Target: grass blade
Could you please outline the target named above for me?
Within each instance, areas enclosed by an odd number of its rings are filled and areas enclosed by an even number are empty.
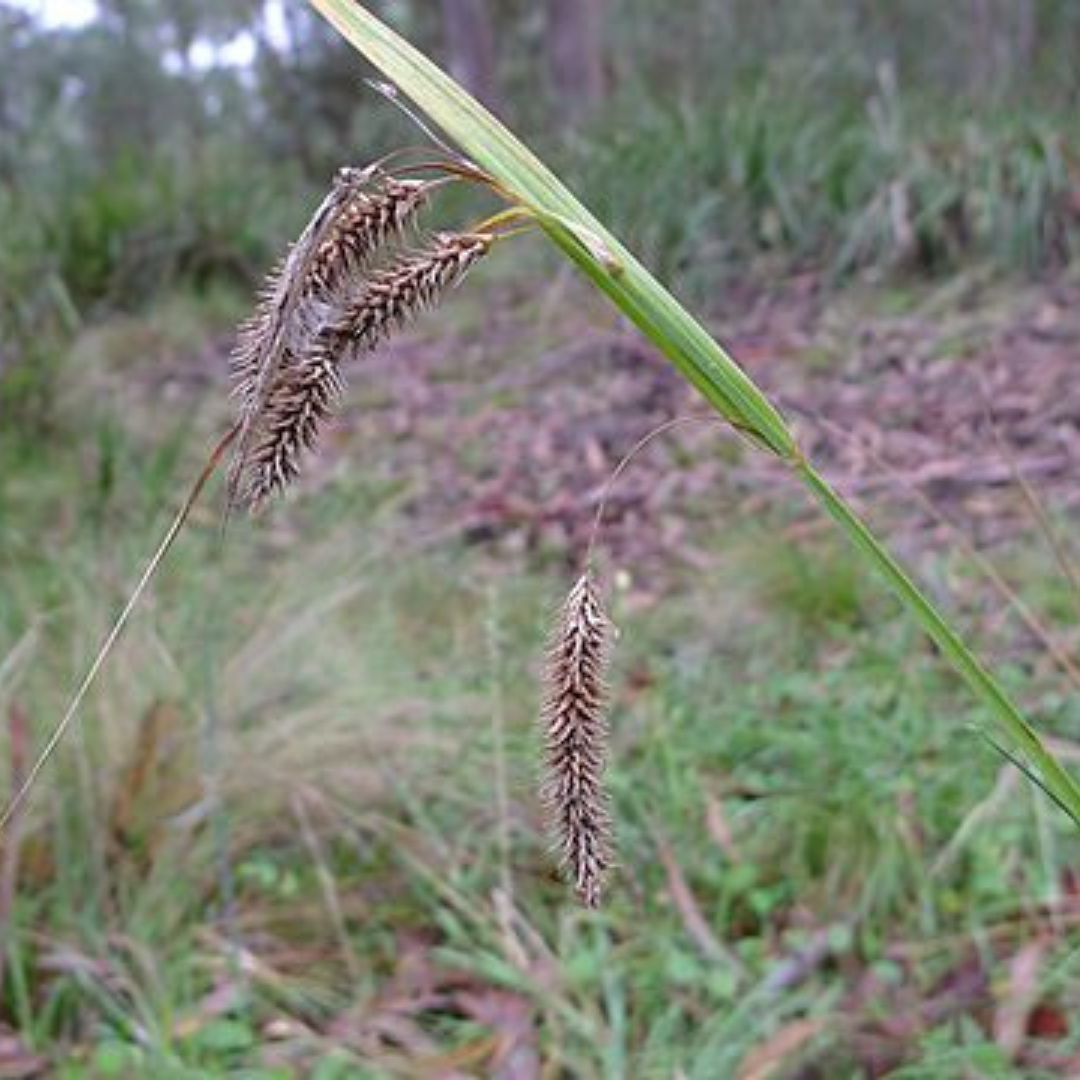
[[[858,516],[803,457],[784,418],[727,353],[679,303],[575,197],[549,169],[501,123],[431,61],[354,0],[309,0],[359,52],[405,93],[440,128],[523,205],[532,210],[551,239],[620,308],[732,425],[787,462],[821,503],[859,551],[881,575],[990,712],[1014,749],[1027,760],[1050,796],[1080,825],[1080,786],[1046,747],[1003,688]]]
[[[621,309],[729,421],[784,458],[794,455],[795,441],[783,418],[726,352],[637,261],[571,193],[545,165],[484,108],[422,54],[353,0],[310,0],[339,31],[483,168],[492,174],[517,199],[535,213],[551,238]]]

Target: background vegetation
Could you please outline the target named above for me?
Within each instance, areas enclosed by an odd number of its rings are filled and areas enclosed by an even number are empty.
[[[536,246],[498,254],[485,274],[356,385],[334,449],[304,493],[218,543],[216,506],[198,518],[111,665],[76,734],[0,851],[0,1075],[111,1076],[1072,1076],[1078,1064],[1077,843],[1055,810],[1016,781],[968,730],[967,704],[911,629],[775,476],[751,475],[739,451],[710,432],[668,440],[628,475],[605,551],[621,627],[613,769],[622,869],[603,914],[581,913],[551,872],[533,793],[537,656],[604,476],[639,436],[689,403]],[[1074,277],[1080,230],[1080,8],[1065,0],[567,3],[397,2],[372,6],[467,80],[553,161],[587,202],[797,406],[858,397],[862,408],[831,420],[888,412],[887,457],[922,439],[940,478],[960,438],[946,388],[984,378],[999,422],[963,412],[965,473],[924,487],[913,463],[901,502],[858,489],[1006,668],[1014,689],[1073,755],[1077,685],[1054,674],[1053,652],[1076,655],[1076,609],[1067,536],[1080,418],[1068,378],[1080,342]],[[226,415],[224,356],[257,279],[305,219],[333,171],[421,136],[365,84],[357,57],[301,3],[98,0],[87,23],[44,21],[26,6],[0,3],[0,697],[9,785],[23,773]],[[1003,576],[1004,590],[980,579],[973,549],[948,545],[910,491],[939,498]],[[1010,362],[1034,380],[1013,394]],[[1009,620],[1020,594],[1031,620]]]

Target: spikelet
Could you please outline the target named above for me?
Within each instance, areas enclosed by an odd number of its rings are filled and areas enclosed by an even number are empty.
[[[359,191],[353,201],[343,208],[326,239],[322,242],[313,259],[305,285],[308,293],[326,296],[341,288],[348,277],[365,268],[386,244],[400,236],[426,205],[431,185],[421,181],[397,180],[389,176],[382,176],[373,191]]]
[[[372,274],[356,298],[345,302],[310,299],[299,311],[300,326],[259,409],[249,452],[245,456],[236,487],[236,501],[255,510],[298,477],[304,453],[313,450],[344,389],[341,367],[345,361],[373,347],[416,314],[435,304],[491,246],[491,236],[447,234],[437,235],[429,249],[408,255]]]
[[[241,324],[230,362],[235,396],[239,399],[241,416],[258,412],[260,388],[267,391],[271,379],[260,383],[271,356],[274,335],[287,310],[291,325],[284,327],[283,348],[302,352],[304,339],[311,336],[313,322],[317,320],[320,304],[345,287],[349,276],[361,270],[420,213],[428,199],[429,185],[420,181],[400,181],[388,176],[381,177],[373,192],[359,188],[367,179],[367,170],[341,169],[330,200],[319,209],[323,219],[314,237],[295,246],[291,254],[273,269],[261,290],[253,315]],[[296,301],[289,307],[290,294]],[[292,280],[298,273],[302,281]]]
[[[588,571],[573,586],[561,610],[550,647],[544,682],[545,694],[541,717],[544,734],[545,770],[541,794],[564,869],[584,905],[598,907],[606,875],[612,864],[612,829],[607,797],[602,784],[608,740],[606,670],[609,657],[612,628]]]
[[[316,210],[301,235],[269,275],[259,295],[253,315],[241,324],[230,360],[234,392],[240,402],[240,421],[245,430],[250,429],[274,380],[278,366],[288,352],[297,352],[300,338],[308,323],[305,299],[309,294],[306,283],[319,252],[332,234],[339,217],[358,197],[367,178],[367,170],[347,168],[339,171],[332,189]]]
[[[486,234],[439,233],[428,248],[405,256],[391,265],[372,274],[361,292],[343,305],[340,317],[326,332],[341,339],[353,355],[369,350],[420,313],[434,306],[449,289],[458,284],[479,259],[489,251],[494,238]]]
[[[400,181],[381,175],[372,186],[373,169],[346,168],[338,171],[333,187],[290,252],[268,277],[252,316],[240,326],[230,364],[241,429],[229,474],[229,507],[241,502],[254,507],[297,475],[302,450],[313,447],[321,427],[331,413],[342,386],[337,357],[331,351],[342,343],[318,336],[330,314],[338,314],[331,302],[334,292],[347,288],[349,277],[364,266],[413,219],[426,202],[428,186],[420,181]]]
[[[253,313],[239,325],[235,344],[229,358],[230,378],[233,385],[233,395],[239,400],[241,416],[248,415],[253,411],[266,347],[273,335],[275,314],[284,292],[283,279],[286,261],[282,258],[268,275],[259,292]]]
[[[349,168],[340,170],[334,184],[283,261],[269,276],[252,317],[241,325],[230,361],[235,396],[239,399],[238,432],[228,476],[227,513],[240,501],[252,447],[263,438],[266,426],[264,413],[270,396],[279,382],[280,369],[298,355],[303,355],[313,317],[305,285],[314,257],[330,234],[339,215],[355,198],[370,175],[367,170]]]
[[[283,490],[299,475],[303,454],[314,449],[323,430],[344,394],[345,384],[335,357],[316,346],[302,361],[290,356],[280,369],[275,383],[267,396],[260,421],[257,438],[247,458],[239,496],[241,501],[252,509],[258,509],[270,498]]]

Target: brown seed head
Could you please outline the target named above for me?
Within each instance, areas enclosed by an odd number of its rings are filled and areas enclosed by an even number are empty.
[[[285,489],[299,474],[302,456],[316,447],[319,437],[343,394],[345,385],[335,358],[320,349],[313,349],[308,356],[300,360],[290,356],[282,366],[265,402],[252,448],[247,458],[240,487],[240,501],[253,509],[261,507],[269,498]]]
[[[340,317],[331,330],[355,353],[367,351],[418,314],[436,304],[449,289],[456,285],[491,247],[492,237],[485,234],[442,233],[437,235],[428,249],[406,256],[390,266],[371,275],[361,293],[353,300],[345,304]]]
[[[229,360],[234,396],[239,399],[241,416],[249,414],[254,407],[261,367],[265,350],[273,334],[275,311],[283,290],[284,259],[273,268],[260,290],[253,313],[239,325],[235,344]]]
[[[372,191],[359,191],[353,200],[344,207],[336,219],[328,237],[322,242],[314,256],[305,286],[308,293],[328,296],[338,289],[349,276],[366,267],[389,242],[397,238],[410,222],[414,220],[427,202],[430,185],[421,181],[408,180],[400,181],[384,175]]]
[[[332,232],[338,216],[354,201],[367,179],[366,170],[348,169],[340,172],[331,190],[313,214],[303,232],[279,265],[269,276],[251,318],[241,325],[230,362],[235,394],[239,400],[239,433],[235,442],[228,480],[228,503],[229,509],[239,501],[252,449],[265,427],[264,420],[269,397],[282,378],[282,369],[307,351],[306,339],[313,319],[305,283],[318,252]]]
[[[575,583],[561,609],[551,644],[544,679],[545,695],[541,716],[544,731],[545,773],[541,793],[563,865],[583,903],[590,907],[598,907],[606,875],[612,865],[612,829],[608,801],[602,782],[606,762],[608,734],[606,672],[609,656],[612,626],[603,609],[589,572]]]
[[[494,241],[489,235],[438,234],[425,250],[401,256],[358,284],[352,279],[395,239],[426,203],[430,182],[397,179],[366,169],[344,169],[302,235],[268,279],[252,317],[241,325],[231,361],[235,395],[239,398],[239,432],[229,477],[229,504],[258,505],[297,476],[302,452],[312,449],[342,390],[341,365],[348,357],[367,350],[436,301],[463,277]]]

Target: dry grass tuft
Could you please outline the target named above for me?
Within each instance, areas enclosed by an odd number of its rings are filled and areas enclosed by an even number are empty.
[[[584,905],[599,907],[605,878],[612,865],[612,828],[608,800],[602,782],[606,762],[608,733],[606,672],[610,649],[612,626],[604,611],[588,571],[573,586],[559,614],[545,672],[545,699],[541,714],[545,748],[545,775],[541,793],[564,867]]]

